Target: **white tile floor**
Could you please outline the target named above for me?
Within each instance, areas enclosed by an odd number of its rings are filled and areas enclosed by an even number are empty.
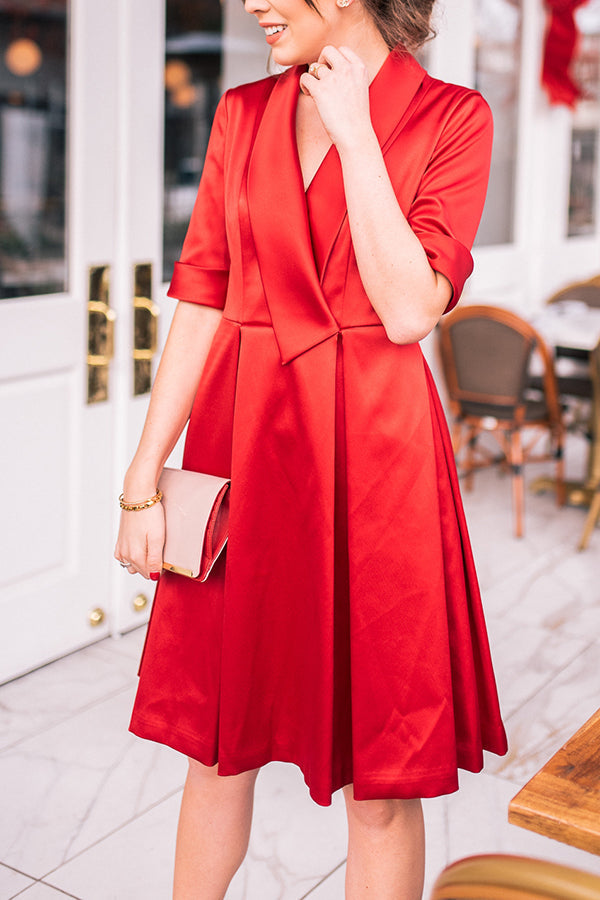
[[[169,900],[174,837],[185,764],[175,752],[136,739],[126,731],[143,634],[140,629],[117,641],[105,640],[0,689],[0,899],[55,900],[65,896],[91,900]],[[466,504],[481,581],[493,652],[511,747],[506,759],[489,758],[483,775],[463,774],[458,794],[425,802],[428,838],[427,895],[433,879],[447,862],[475,852],[514,852],[566,862],[600,874],[600,858],[506,824],[508,801],[520,787],[600,704],[600,533],[597,529],[585,554],[574,549],[583,523],[583,511],[569,508],[558,511],[550,495],[527,496],[526,535],[520,542],[512,537],[509,483],[492,471],[481,474]],[[293,766],[275,763],[262,771],[257,784],[255,815],[250,852],[228,893],[228,900],[342,900],[344,891],[345,817],[340,794],[329,809],[320,808],[310,800],[300,774]]]

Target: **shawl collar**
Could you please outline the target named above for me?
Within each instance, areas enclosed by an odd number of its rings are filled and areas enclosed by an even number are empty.
[[[300,75],[306,67],[294,67],[279,77],[269,98],[256,135],[249,166],[248,181],[249,210],[254,242],[267,302],[283,365],[337,333],[339,327],[328,306],[321,284],[334,245],[347,212],[339,157],[334,147],[330,149],[315,176],[310,190],[324,190],[330,199],[325,221],[319,222],[319,228],[329,248],[320,280],[317,270],[312,246],[306,199],[297,150],[295,124]],[[384,154],[410,114],[413,101],[426,73],[411,55],[405,52],[392,52],[387,58],[370,87],[371,114],[375,131]]]

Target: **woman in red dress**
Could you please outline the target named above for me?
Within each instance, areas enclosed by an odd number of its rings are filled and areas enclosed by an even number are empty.
[[[477,92],[431,79],[409,52],[428,36],[432,0],[245,0],[286,73],[228,91],[218,106],[194,213],[169,293],[179,301],[153,391],[141,443],[125,478],[124,498],[132,503],[154,495],[160,471],[189,418],[183,467],[231,478],[230,536],[227,550],[204,584],[167,572],[160,579],[145,648],[131,727],[137,735],[170,745],[190,758],[178,833],[174,897],[220,899],[247,850],[255,775],[271,759],[298,764],[315,802],[326,806],[342,787],[349,816],[346,898],[418,898],[422,891],[424,842],[420,798],[457,790],[457,767],[480,771],[483,748],[502,754],[506,749],[476,578],[444,415],[418,342],[455,303],[472,268],[470,252],[486,193],[492,135],[490,110]],[[156,578],[161,569],[165,519],[159,502],[144,511],[124,511],[115,555],[130,571]]]

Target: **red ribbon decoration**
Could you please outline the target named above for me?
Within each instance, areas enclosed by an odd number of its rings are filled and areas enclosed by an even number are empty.
[[[564,104],[572,108],[583,95],[582,90],[570,75],[569,70],[579,37],[574,15],[575,9],[589,0],[545,0],[545,6],[549,13],[545,42],[542,76],[542,84],[547,90],[551,104]]]

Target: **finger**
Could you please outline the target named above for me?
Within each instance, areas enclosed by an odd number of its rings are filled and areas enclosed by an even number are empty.
[[[114,559],[121,565],[129,559],[128,555],[124,548],[121,545],[117,544],[114,553]]]
[[[339,64],[345,61],[344,57],[337,48],[331,45],[326,45],[322,50],[317,62],[328,64],[327,65],[331,68],[335,67],[336,62]]]
[[[148,548],[147,560],[146,564],[149,577],[152,574],[160,573],[162,569],[162,548],[160,544],[151,544]]]
[[[115,557],[123,569],[132,575],[140,572],[139,555],[134,549],[125,547],[119,547],[119,555]]]
[[[119,537],[115,545],[114,554],[114,559],[120,562],[129,558],[126,546],[125,548],[125,543],[121,537]]]
[[[329,67],[326,63],[321,61],[317,61],[310,64],[308,70],[306,74],[310,77],[320,81],[323,76],[328,74],[331,71]]]
[[[304,73],[300,79],[300,88],[304,94],[314,99],[314,94],[316,90],[318,93],[318,79],[308,73]]]

